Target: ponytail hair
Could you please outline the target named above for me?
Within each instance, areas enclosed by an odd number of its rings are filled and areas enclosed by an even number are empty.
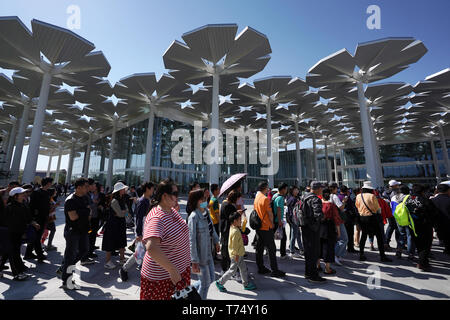
[[[151,210],[155,207],[158,206],[161,201],[162,197],[165,193],[172,193],[173,186],[175,185],[174,181],[170,178],[168,178],[161,181],[160,182],[157,186],[152,200],[151,201],[149,210]]]

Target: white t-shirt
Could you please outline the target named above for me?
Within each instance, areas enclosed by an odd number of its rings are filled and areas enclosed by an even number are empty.
[[[339,209],[343,204],[340,200],[338,196],[335,194],[331,194],[330,199],[331,202],[335,204]]]

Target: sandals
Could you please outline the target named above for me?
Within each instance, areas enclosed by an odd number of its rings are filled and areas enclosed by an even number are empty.
[[[329,275],[336,274],[336,270],[335,270],[331,268],[330,267],[330,271],[325,270],[323,273],[327,275]]]

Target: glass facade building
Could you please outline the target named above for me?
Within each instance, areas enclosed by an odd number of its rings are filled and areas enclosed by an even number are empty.
[[[420,141],[416,142],[379,145],[380,156],[385,184],[392,179],[400,180],[405,183],[426,183],[435,184],[438,173],[434,165],[432,154],[431,143],[435,144],[436,158],[439,169],[439,178],[445,178],[447,174],[443,160],[443,155],[440,141]],[[366,175],[364,152],[364,147],[356,148],[342,149],[341,154],[343,165],[340,167],[343,172],[343,183],[353,187],[362,185],[363,181],[367,180]],[[446,140],[449,156],[450,158],[450,140]]]
[[[186,193],[189,183],[196,181],[206,185],[208,180],[208,166],[204,164],[194,164],[194,144],[192,134],[194,128],[190,124],[159,117],[154,117],[152,154],[150,176],[151,181],[158,181],[166,177],[172,177],[181,188],[181,192]],[[385,183],[392,179],[400,180],[408,183],[412,182],[435,183],[437,174],[433,161],[430,141],[379,145]],[[112,184],[122,179],[129,185],[137,185],[143,182],[146,157],[146,150],[148,123],[147,118],[131,126],[118,130],[116,137]],[[354,187],[362,184],[366,179],[364,147],[342,149],[337,155],[337,161],[339,182]],[[111,137],[105,136],[93,142],[90,152],[89,171],[89,176],[105,185],[107,175]],[[249,160],[247,152],[246,164],[237,164],[236,155],[240,152],[237,148],[235,139],[233,157],[236,164],[225,164],[221,166],[220,184],[233,173],[248,172],[247,185],[249,191],[255,190],[260,181],[266,180],[266,176],[261,175],[262,164],[248,164]],[[297,184],[296,161],[296,150],[279,151],[279,169],[274,178],[275,185],[285,182],[291,185]],[[190,131],[192,152],[191,164],[175,164],[172,160],[172,151],[179,141],[172,141],[172,133],[177,129],[186,129]],[[331,180],[335,181],[335,174],[333,156],[333,151],[329,149],[329,157],[325,160],[324,149],[318,149],[318,180],[323,181],[329,181],[326,171],[326,160],[331,171]],[[301,149],[302,179],[300,185],[305,185],[313,179],[313,153],[311,149]],[[87,150],[87,145],[76,149],[73,163],[72,180],[83,175],[85,165],[85,154]],[[437,161],[439,168],[440,177],[444,178],[447,174],[443,160],[442,148],[439,141],[434,141]],[[226,157],[226,135],[223,135],[223,157]],[[447,140],[447,147],[450,154],[450,140]],[[203,151],[208,143],[203,142]]]

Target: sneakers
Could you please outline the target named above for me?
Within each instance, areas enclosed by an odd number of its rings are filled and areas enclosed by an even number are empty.
[[[295,253],[290,255],[291,259],[296,258],[301,258],[301,255],[299,253]]]
[[[70,286],[64,283],[63,284],[61,287],[62,288],[65,290],[80,290],[81,288],[78,284],[74,283],[76,282],[72,280],[72,282]]]
[[[312,283],[323,283],[327,281],[325,278],[318,276],[317,277],[313,277],[313,278],[308,277],[308,279],[307,280]]]
[[[83,260],[79,263],[83,266],[86,265],[94,264],[96,262],[91,258],[87,258]]]
[[[286,255],[280,257],[281,260],[290,260],[293,258],[291,256],[286,254]]]
[[[221,284],[220,284],[218,280],[216,281],[215,282],[216,286],[220,292],[227,292],[227,289]]]
[[[107,269],[112,269],[116,268],[116,266],[111,260],[109,261],[106,263],[105,263],[104,267]]]
[[[335,263],[340,266],[343,266],[342,262],[340,260],[336,255],[335,258]]]
[[[396,254],[396,257],[400,259],[402,254],[402,251],[401,250],[397,250],[395,256]]]
[[[256,285],[253,283],[251,282],[249,283],[245,286],[244,287],[245,290],[256,290]]]
[[[128,275],[127,271],[126,271],[122,268],[120,268],[119,273],[121,280],[124,282],[128,280]]]
[[[30,275],[23,273],[21,273],[17,275],[13,278],[13,280],[18,281],[22,281],[28,278],[29,276]]]
[[[4,265],[0,267],[0,271],[8,270],[9,268],[10,267]]]
[[[392,250],[392,246],[391,248],[389,244],[385,244],[384,247],[386,252],[387,251],[388,252]]]
[[[271,270],[265,267],[263,268],[265,269],[258,270],[258,274],[267,274],[271,273]]]
[[[281,278],[286,276],[285,272],[284,272],[280,270],[275,270],[271,272],[270,275],[272,277]]]

